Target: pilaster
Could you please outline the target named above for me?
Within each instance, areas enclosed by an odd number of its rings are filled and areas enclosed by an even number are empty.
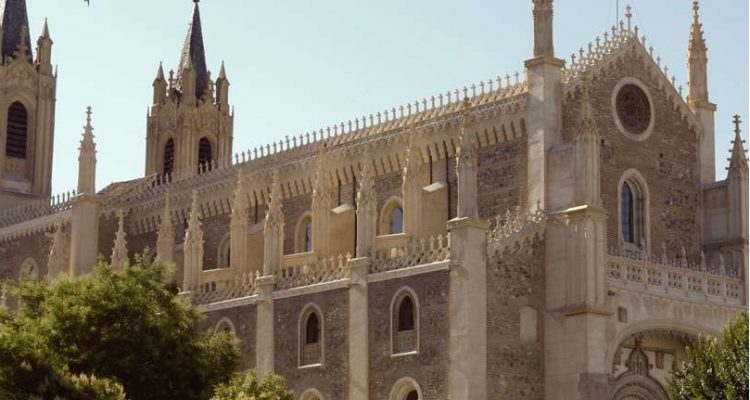
[[[419,239],[422,235],[420,224],[422,220],[422,179],[424,167],[421,163],[421,156],[419,152],[419,148],[412,143],[408,149],[405,158],[405,166],[403,172],[403,182],[402,186],[404,207],[404,231],[414,239]]]
[[[261,277],[256,280],[256,284],[258,292],[258,301],[256,304],[256,363],[255,368],[259,376],[264,376],[268,373],[274,371],[275,365],[275,349],[274,306],[273,293],[275,285],[275,276],[271,275]]]
[[[348,325],[349,337],[349,400],[367,400],[369,396],[369,347],[368,294],[367,277],[371,261],[368,257],[347,260],[347,265],[350,270],[349,301],[349,321]]]
[[[369,148],[366,148],[360,182],[360,187],[357,196],[356,223],[357,236],[356,243],[356,257],[369,257],[372,253],[374,246],[377,229],[377,198],[374,181],[372,176],[373,172],[372,162]]]
[[[264,227],[264,257],[263,276],[275,275],[280,270],[283,252],[284,230],[284,217],[281,202],[281,189],[279,184],[278,171],[274,171],[272,180],[270,199]]]
[[[183,291],[191,291],[198,287],[200,283],[200,275],[203,270],[204,258],[204,237],[201,225],[200,217],[200,213],[197,190],[194,190],[188,226],[186,231],[184,244],[183,281]]]
[[[99,228],[99,212],[101,204],[101,200],[98,195],[92,194],[80,194],[71,199],[71,236],[70,263],[69,267],[71,276],[80,276],[91,272],[97,263],[98,242]]]
[[[158,261],[170,263],[173,262],[174,257],[175,239],[175,233],[173,223],[171,216],[171,205],[168,193],[165,197],[165,203],[161,219],[160,226],[157,237],[157,255],[156,257]]]
[[[318,257],[327,257],[329,254],[329,247],[330,217],[332,206],[332,200],[330,187],[324,167],[325,158],[322,154],[318,154],[318,166],[315,185],[313,192],[312,204],[311,208],[312,214],[312,242],[313,250]]]
[[[476,218],[458,218],[448,222],[448,229],[451,235],[451,263],[448,299],[449,338],[448,397],[452,399],[481,400],[487,399],[487,299],[486,276],[487,261],[486,256],[488,223]]]
[[[247,195],[243,188],[243,183],[244,175],[241,168],[239,170],[232,210],[230,226],[230,267],[236,271],[246,271],[247,267],[247,244],[249,221],[249,204]]]

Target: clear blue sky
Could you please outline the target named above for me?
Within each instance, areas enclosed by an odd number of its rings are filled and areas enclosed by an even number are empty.
[[[298,134],[493,77],[520,70],[532,51],[531,0],[410,0],[353,1],[349,0],[301,1],[202,0],[201,7],[208,62],[216,77],[221,61],[225,59],[231,86],[230,101],[236,108],[234,151],[255,147],[290,134]],[[81,0],[27,0],[34,42],[41,30],[44,17],[48,17],[54,45],[52,62],[59,66],[58,94],[53,187],[57,193],[76,186],[78,143],[84,120],[84,106],[93,105],[98,148],[98,189],[114,181],[142,177],[144,170],[146,110],[152,99],[151,85],[160,60],[168,71],[177,64],[192,8],[191,0],[91,0],[90,8]],[[702,0],[702,14],[709,50],[709,90],[713,101],[718,104],[717,125],[718,177],[722,178],[732,130],[731,115],[739,111],[748,121],[748,2],[744,0]],[[691,0],[633,0],[634,20],[680,82],[686,82],[686,53],[691,13]],[[558,56],[566,58],[615,23],[617,0],[557,0],[555,14],[555,37]]]

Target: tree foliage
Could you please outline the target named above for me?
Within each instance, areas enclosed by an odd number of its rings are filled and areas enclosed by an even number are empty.
[[[294,400],[294,395],[292,391],[286,389],[284,379],[276,374],[268,373],[262,380],[258,380],[256,373],[252,370],[243,374],[236,374],[228,383],[219,385],[216,389],[214,394],[211,400],[254,400],[258,399],[269,400]]]
[[[685,358],[674,371],[668,387],[670,398],[674,400],[748,399],[748,315],[744,313],[738,316],[736,320],[727,325],[723,333],[721,342],[712,337],[700,336],[694,345],[687,348]]]
[[[195,329],[201,317],[199,312],[185,304],[166,281],[170,270],[163,265],[156,264],[147,266],[129,266],[124,272],[116,273],[102,264],[89,276],[72,279],[63,277],[52,282],[26,281],[10,291],[24,305],[16,315],[0,314],[0,399],[54,398],[53,394],[68,399],[118,399],[118,385],[122,385],[128,399],[141,400],[177,398],[202,400],[210,398],[213,386],[229,380],[239,365],[239,353],[229,334],[206,334]],[[97,397],[93,393],[109,393],[111,397]]]

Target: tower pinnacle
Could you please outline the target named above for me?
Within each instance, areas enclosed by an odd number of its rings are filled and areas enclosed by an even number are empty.
[[[2,24],[3,32],[1,53],[3,59],[10,57],[15,57],[16,51],[20,49],[26,49],[25,54],[20,54],[32,63],[31,46],[31,42],[29,32],[28,14],[25,0],[4,0],[0,3],[2,18]]]
[[[733,142],[733,146],[731,152],[731,156],[729,160],[728,175],[730,176],[735,176],[748,177],[748,160],[745,153],[744,142],[741,136],[741,130],[740,126],[742,121],[740,115],[734,115],[733,123],[735,124],[735,134]]]
[[[184,70],[193,68],[195,76],[195,95],[199,100],[205,93],[208,86],[208,74],[202,30],[202,26],[200,14],[199,1],[194,0],[195,5],[193,11],[192,20],[189,26],[181,57],[180,65],[178,66],[177,73],[178,89],[182,90],[188,77],[183,74]]]
[[[92,108],[87,106],[86,113],[86,123],[80,144],[79,151],[79,164],[78,187],[78,193],[83,194],[95,194],[96,156],[96,146],[94,140],[92,121]]]
[[[689,101],[692,103],[698,102],[707,103],[709,100],[708,96],[707,69],[707,49],[700,19],[698,1],[693,1],[693,21],[691,25],[691,29],[688,50],[689,86]]]

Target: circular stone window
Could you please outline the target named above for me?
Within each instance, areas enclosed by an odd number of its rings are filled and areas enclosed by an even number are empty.
[[[616,123],[618,127],[625,135],[634,140],[643,140],[653,131],[654,115],[653,105],[651,101],[650,96],[641,82],[632,78],[625,78],[618,83],[613,94],[612,104]]]

